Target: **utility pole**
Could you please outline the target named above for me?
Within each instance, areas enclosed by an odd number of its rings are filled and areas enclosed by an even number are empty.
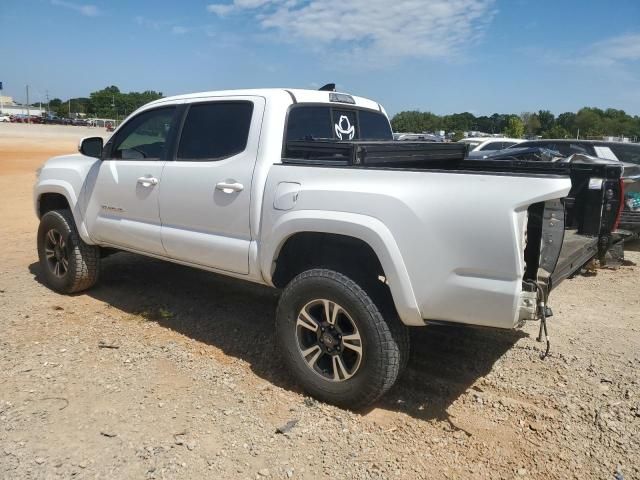
[[[49,101],[49,97],[48,90],[46,90],[47,109],[47,116],[51,115],[50,114]]]
[[[70,119],[71,117],[71,113],[70,98],[68,101],[68,115]]]
[[[29,87],[30,86],[26,85],[26,97],[27,115],[27,123],[31,123],[30,120],[29,98]]]
[[[0,82],[0,114],[2,114],[3,110],[3,105],[2,94],[3,86],[1,80]]]

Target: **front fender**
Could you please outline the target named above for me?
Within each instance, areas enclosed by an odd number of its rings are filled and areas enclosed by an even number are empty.
[[[39,218],[39,205],[41,196],[46,193],[52,193],[59,194],[65,197],[72,213],[78,232],[84,242],[90,244],[94,243],[90,238],[84,220],[76,192],[71,184],[65,180],[53,179],[45,179],[38,182],[34,188],[34,207],[37,215]]]
[[[397,244],[389,229],[378,219],[365,215],[342,212],[311,210],[298,210],[285,213],[277,218],[267,233],[262,237],[259,258],[260,268],[265,282],[271,285],[274,262],[287,239],[296,233],[313,232],[344,235],[360,239],[368,244],[377,256],[384,271],[400,319],[407,325],[424,325],[404,261]]]

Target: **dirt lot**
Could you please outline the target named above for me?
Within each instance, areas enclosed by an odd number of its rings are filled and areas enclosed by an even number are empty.
[[[552,356],[541,362],[536,323],[516,332],[432,327],[413,332],[413,352],[409,368],[397,385],[371,411],[354,413],[315,402],[299,392],[281,366],[271,333],[278,292],[184,267],[127,254],[117,254],[105,259],[100,284],[87,293],[68,297],[55,294],[40,283],[35,246],[36,221],[30,196],[36,168],[50,155],[73,151],[79,137],[97,134],[95,129],[0,124],[0,246],[0,478],[370,478],[613,478],[640,479],[640,265],[640,248],[633,245],[624,267],[566,281],[552,296]],[[293,420],[298,421],[287,434],[276,433],[276,429]]]

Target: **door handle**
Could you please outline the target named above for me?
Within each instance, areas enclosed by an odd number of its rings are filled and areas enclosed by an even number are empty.
[[[158,183],[158,179],[154,177],[148,176],[150,177],[146,177],[142,176],[144,177],[140,177],[137,179],[137,183],[146,188],[157,185]]]
[[[236,182],[220,182],[216,184],[216,189],[222,191],[226,193],[240,192],[244,190],[244,186],[240,183]]]

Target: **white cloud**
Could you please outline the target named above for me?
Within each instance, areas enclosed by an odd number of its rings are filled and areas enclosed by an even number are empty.
[[[187,28],[182,26],[176,25],[177,26],[173,26],[171,31],[172,31],[173,34],[179,35],[188,33],[190,30]]]
[[[281,33],[282,38],[294,41],[301,39],[325,48],[339,56],[348,55],[372,58],[385,57],[448,57],[457,55],[469,44],[477,41],[495,14],[493,7],[495,0],[401,0],[393,2],[386,0],[313,0],[303,3],[296,0],[233,0],[233,3],[208,5],[207,10],[220,16],[243,12],[253,17],[262,28]]]
[[[214,13],[219,16],[224,16],[232,12],[237,8],[232,4],[212,4],[207,6],[207,10],[212,13]]]
[[[101,13],[97,6],[89,4],[82,4],[74,3],[62,0],[51,0],[51,5],[58,6],[72,10],[85,16],[94,17],[100,15]]]
[[[630,62],[640,60],[640,33],[629,33],[607,39],[593,44],[587,57],[593,60],[598,60],[604,62]]]
[[[561,52],[540,50],[535,48],[525,49],[525,53],[533,57],[539,57],[548,63],[564,66],[576,66],[592,68],[618,67],[614,70],[622,72],[625,66],[630,66],[640,60],[640,33],[628,33],[592,43],[578,50]]]

